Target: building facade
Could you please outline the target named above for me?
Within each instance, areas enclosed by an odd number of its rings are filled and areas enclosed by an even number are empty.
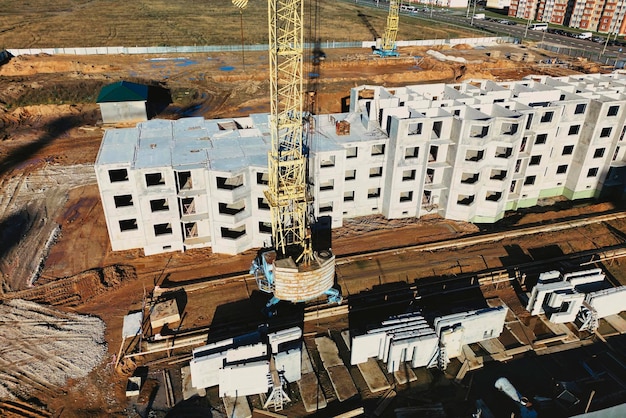
[[[476,81],[457,84],[430,84],[392,88],[365,86],[352,88],[349,113],[317,116],[309,128],[310,181],[314,215],[330,217],[332,228],[341,227],[343,219],[378,214],[390,219],[417,217],[434,214],[451,219],[480,223],[497,222],[509,210],[533,206],[556,197],[571,199],[589,198],[612,192],[622,195],[626,181],[621,169],[626,165],[624,140],[626,112],[626,75],[595,75],[560,77],[536,76],[509,82]],[[244,118],[213,120],[198,118],[144,121],[134,128],[106,130],[95,167],[113,251],[140,247],[148,254],[211,246],[215,252],[232,254],[269,244],[271,231],[269,207],[263,193],[267,186],[267,153],[270,145],[268,115],[259,114]]]
[[[623,18],[626,13],[626,1],[622,0],[511,0],[508,15],[523,19],[551,23],[584,30],[615,35],[626,35],[626,23]]]

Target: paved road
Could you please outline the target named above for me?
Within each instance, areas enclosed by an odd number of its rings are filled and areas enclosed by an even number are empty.
[[[420,5],[415,12],[400,11],[402,15],[415,17],[417,19],[424,19],[443,22],[453,25],[465,27],[473,27],[487,31],[493,34],[517,37],[523,40],[542,41],[566,47],[600,54],[604,51],[604,57],[613,57],[626,58],[626,47],[624,52],[620,52],[620,47],[607,45],[589,40],[578,39],[562,35],[527,29],[525,24],[509,25],[495,21],[483,19],[472,19],[474,10],[467,11],[443,9],[430,9]],[[388,3],[384,1],[368,0],[358,0],[358,3],[368,7],[379,8],[388,8]],[[503,15],[502,20],[512,20]],[[479,13],[483,10],[475,10]]]

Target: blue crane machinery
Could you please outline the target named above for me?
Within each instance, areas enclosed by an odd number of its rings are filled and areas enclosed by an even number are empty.
[[[382,38],[376,40],[377,45],[374,49],[374,54],[384,57],[398,57],[399,54],[396,48],[396,41],[398,29],[399,17],[399,12],[401,0],[389,0],[389,9],[384,34]]]
[[[253,262],[250,271],[255,276],[259,290],[273,295],[266,306],[268,314],[273,312],[272,307],[281,300],[297,303],[315,299],[325,294],[330,302],[341,302],[341,294],[335,287],[335,258],[330,248],[313,252],[310,231],[312,213],[307,185],[308,149],[306,142],[308,129],[304,127],[307,116],[303,110],[303,63],[304,49],[303,0],[268,0],[269,52],[270,110],[269,120],[271,136],[271,146],[268,155],[268,189],[263,192],[270,207],[272,230],[272,246],[261,250]],[[233,4],[241,9],[246,7],[248,0],[232,0]]]

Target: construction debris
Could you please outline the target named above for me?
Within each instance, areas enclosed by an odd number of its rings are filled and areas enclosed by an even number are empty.
[[[25,399],[42,394],[51,394],[64,385],[68,379],[84,377],[103,360],[107,348],[104,338],[105,325],[99,318],[63,312],[28,301],[14,299],[0,304],[0,338],[3,342],[3,349],[0,354],[0,398],[9,399],[21,398]]]

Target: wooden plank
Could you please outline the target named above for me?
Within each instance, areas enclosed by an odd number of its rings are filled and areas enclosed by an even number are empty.
[[[617,331],[621,334],[625,334],[626,332],[626,320],[625,320],[618,314],[614,314],[616,315],[611,315],[603,318],[605,321]]]
[[[307,412],[314,412],[323,409],[327,406],[327,402],[320,386],[306,347],[303,342],[301,351],[302,353],[301,365],[302,373],[301,379],[296,382],[298,386],[303,404]]]

